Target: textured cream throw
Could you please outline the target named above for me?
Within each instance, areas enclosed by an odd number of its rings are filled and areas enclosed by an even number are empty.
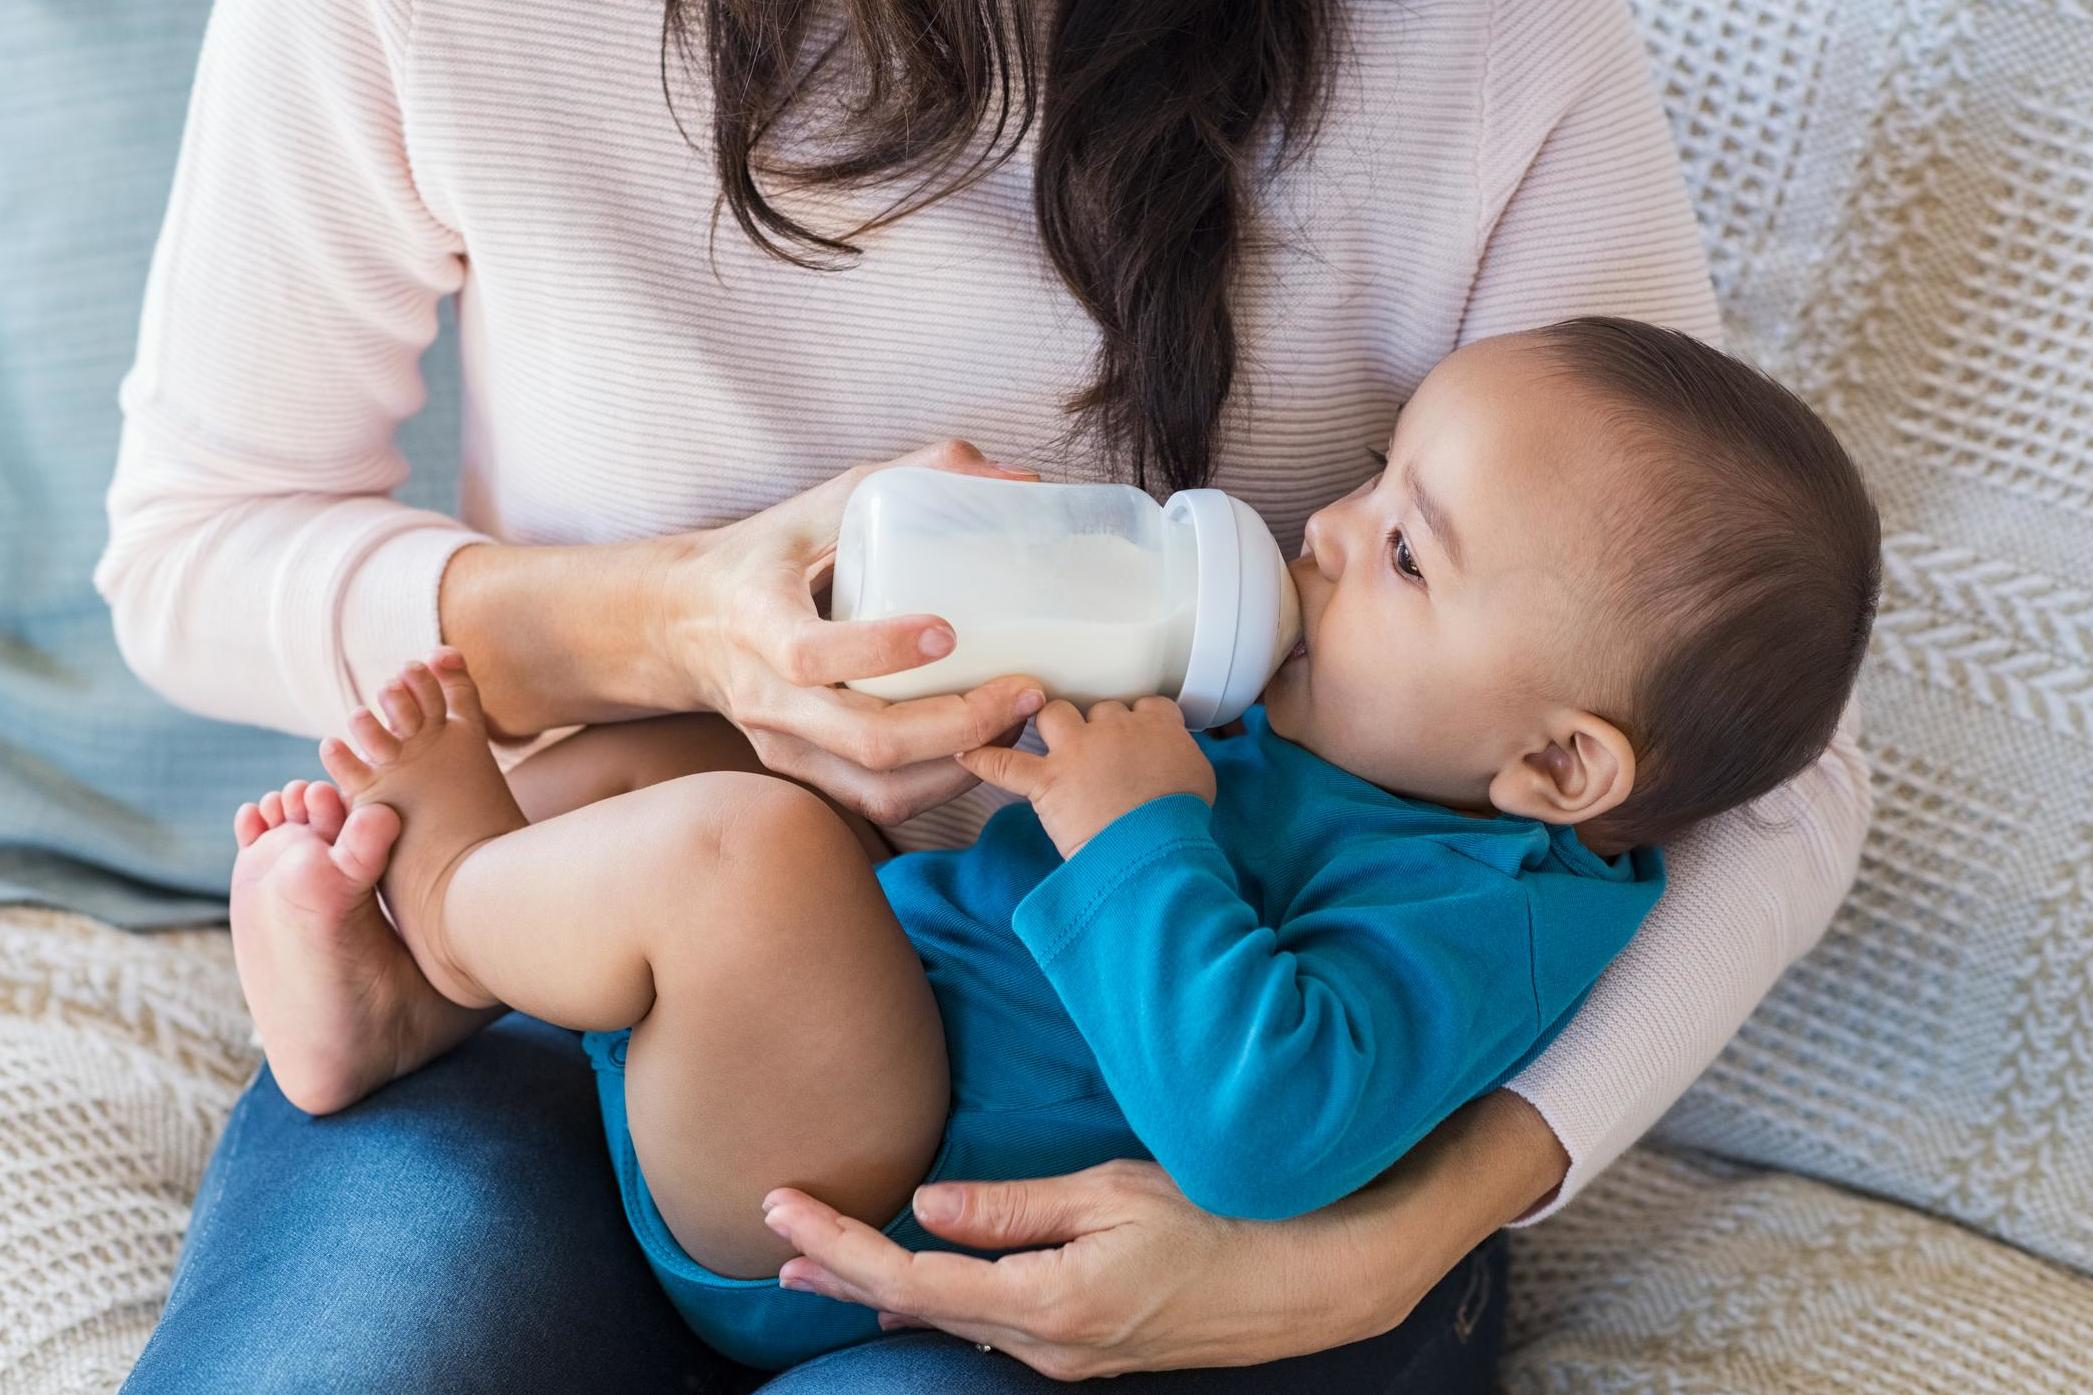
[[[1881,804],[1857,889],[1820,949],[1798,965],[1656,1134],[1555,1219],[1517,1236],[1511,1391],[2081,1392],[2093,1389],[2093,813],[2093,7],[2081,0],[1638,0],[1713,260],[1733,346],[1793,383],[1830,415],[1877,485],[1888,523],[1886,598],[1863,694]],[[255,1060],[222,934],[127,936],[52,912],[7,911],[0,929],[0,1392],[107,1391],[120,1379],[156,1316],[209,1143]]]

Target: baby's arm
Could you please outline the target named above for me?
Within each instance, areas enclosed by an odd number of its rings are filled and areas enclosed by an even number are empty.
[[[1318,1209],[1371,1181],[1456,1108],[1485,1091],[1531,1047],[1538,1031],[1523,895],[1517,882],[1434,845],[1446,864],[1409,868],[1399,889],[1365,848],[1339,856],[1317,874],[1312,898],[1288,908],[1283,926],[1262,924],[1209,830],[1210,809],[1183,795],[1156,800],[1115,821],[1019,904],[1012,923],[1081,1030],[1130,1125],[1188,1198],[1209,1212],[1253,1219],[1280,1219]]]
[[[1445,864],[1432,866],[1428,849],[1392,893],[1387,866],[1366,850],[1331,849],[1312,902],[1289,906],[1284,930],[1261,924],[1209,829],[1214,773],[1172,703],[1146,698],[1132,709],[1101,702],[1084,718],[1066,703],[1049,704],[1038,720],[1049,753],[972,751],[962,761],[984,780],[1028,797],[1066,862],[1020,902],[1012,922],[1094,1052],[1127,1122],[1192,1202],[1220,1214],[1272,1220],[1316,1209],[1369,1182],[1455,1108],[1510,1071],[1541,1031],[1521,884],[1441,848]]]

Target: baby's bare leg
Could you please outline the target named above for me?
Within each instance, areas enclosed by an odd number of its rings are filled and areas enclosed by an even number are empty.
[[[888,907],[864,851],[827,805],[801,787],[770,777],[726,771],[667,780],[528,825],[495,770],[463,667],[437,668],[451,713],[427,701],[402,735],[355,728],[374,765],[370,769],[337,748],[324,757],[357,804],[381,800],[399,811],[403,828],[385,888],[403,934],[434,984],[458,1001],[498,1001],[578,1029],[635,1027],[627,1068],[628,1114],[643,1168],[670,1228],[699,1262],[733,1276],[771,1275],[793,1251],[760,1223],[760,1196],[778,1185],[798,1186],[875,1225],[901,1208],[935,1152],[945,1118],[949,1080],[940,1019],[919,962]]]
[[[532,755],[508,771],[508,784],[525,817],[533,823],[614,796],[685,775],[711,771],[767,772],[746,737],[726,719],[714,713],[687,713],[591,726]],[[869,821],[831,800],[826,800],[875,862],[891,855],[891,847]]]

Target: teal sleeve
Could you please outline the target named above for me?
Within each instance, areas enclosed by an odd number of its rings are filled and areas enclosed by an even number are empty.
[[[1525,905],[1516,881],[1433,844],[1394,869],[1369,845],[1348,850],[1334,830],[1329,861],[1277,926],[1261,924],[1210,829],[1210,809],[1195,795],[1173,795],[1138,807],[1099,833],[1020,902],[1012,923],[1086,1039],[1129,1125],[1190,1200],[1211,1213],[1275,1220],[1317,1209],[1368,1183],[1454,1109],[1486,1088],[1538,1033]]]

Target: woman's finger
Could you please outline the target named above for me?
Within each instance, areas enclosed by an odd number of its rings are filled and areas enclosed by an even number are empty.
[[[780,675],[800,686],[823,686],[910,670],[951,654],[957,641],[950,624],[935,615],[913,615],[861,621],[837,621],[811,617],[800,620],[771,642],[769,656]]]
[[[1108,1164],[1061,1176],[990,1182],[940,1182],[921,1189],[915,1203],[918,1221],[941,1237],[972,1247],[995,1249],[1063,1243],[1115,1223],[1121,1218],[1121,1209],[1113,1205]]]
[[[890,460],[852,467],[770,510],[789,521],[799,542],[813,555],[832,547],[843,509],[851,493],[869,475],[893,468],[915,466],[989,477],[1037,481],[1037,473],[989,461],[973,444],[962,440],[947,440],[932,443]]]
[[[875,824],[889,827],[952,799],[977,784],[977,778],[949,758],[940,757],[886,772],[875,772],[790,735],[757,728],[747,734],[766,768],[816,788]]]
[[[868,1306],[910,1313],[944,1327],[949,1320],[973,1321],[982,1313],[1024,1311],[1020,1303],[1039,1300],[1035,1279],[1012,1279],[1002,1263],[943,1251],[908,1251],[880,1232],[795,1189],[779,1189],[765,1199],[776,1200],[764,1216],[765,1223],[837,1282],[849,1300]],[[793,1259],[781,1268],[780,1279],[795,1277],[808,1267]]]
[[[951,653],[956,641],[950,625],[935,615],[909,615],[862,621],[836,621],[820,618],[811,595],[796,578],[780,577],[777,583],[746,599],[737,613],[736,627],[743,640],[779,677],[798,687],[819,687],[913,668]]]
[[[882,1311],[877,1314],[879,1324],[882,1330],[891,1331],[907,1328],[918,1328],[934,1330],[933,1325],[905,1314]]]
[[[933,696],[890,704],[847,690],[804,689],[783,695],[776,711],[757,716],[758,724],[780,728],[871,771],[887,771],[991,744],[999,735],[1037,711],[1045,699],[1036,681],[1022,675],[1001,678],[963,694]]]

